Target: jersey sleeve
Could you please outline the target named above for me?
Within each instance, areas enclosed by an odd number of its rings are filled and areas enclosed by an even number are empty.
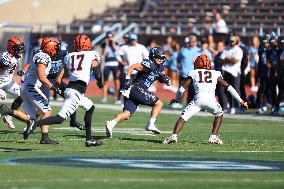
[[[97,60],[99,63],[101,59],[99,53],[97,51],[93,51],[92,56],[92,60]]]
[[[51,61],[51,60],[50,56],[45,53],[39,53],[35,55],[34,60],[35,64],[43,64],[47,66]]]
[[[144,59],[141,63],[141,65],[149,69],[151,68],[151,61],[147,59]]]
[[[2,64],[6,66],[9,66],[11,63],[11,58],[10,58],[8,53],[3,53],[0,60],[0,64]]]

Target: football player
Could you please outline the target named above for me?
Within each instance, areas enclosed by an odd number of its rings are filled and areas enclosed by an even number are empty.
[[[211,61],[209,57],[204,54],[200,54],[194,62],[194,70],[190,71],[186,80],[179,89],[174,100],[173,98],[170,103],[171,104],[179,101],[187,86],[191,84],[194,86],[195,92],[194,98],[187,106],[182,112],[180,117],[176,123],[175,127],[172,134],[161,143],[166,144],[177,142],[177,135],[183,127],[187,120],[189,120],[192,116],[196,114],[202,109],[206,110],[215,116],[213,124],[212,132],[209,138],[209,143],[218,144],[223,144],[223,142],[217,135],[218,131],[223,119],[223,113],[222,109],[220,105],[217,101],[215,97],[215,90],[217,84],[226,88],[229,93],[240,103],[243,108],[248,109],[247,102],[244,102],[234,88],[221,78],[222,76],[220,71],[211,70]]]
[[[13,76],[15,71],[24,52],[24,44],[21,38],[14,36],[10,38],[9,37],[7,44],[7,51],[6,51],[1,55],[0,62],[0,88],[3,93],[1,96],[1,100],[6,98],[6,93],[10,94],[11,95],[15,98],[14,102],[12,104],[11,109],[17,110],[21,105],[22,103],[22,99],[20,96],[20,86],[13,80]],[[12,120],[12,116],[8,115],[5,115],[3,119],[4,122],[8,124],[8,127],[14,129],[15,127]],[[20,76],[22,76],[21,73]]]
[[[0,106],[0,113],[4,115],[10,115],[18,119],[27,123],[26,131],[27,131],[29,124],[33,120],[37,118],[37,112],[42,113],[41,119],[48,118],[51,114],[51,108],[49,105],[49,101],[40,89],[41,85],[45,85],[49,88],[54,90],[61,94],[61,91],[53,85],[47,78],[49,72],[51,67],[51,57],[55,57],[58,52],[59,46],[59,41],[52,37],[45,37],[42,42],[41,49],[34,55],[33,60],[24,76],[25,77],[24,82],[21,87],[21,96],[23,100],[23,106],[25,113],[18,111],[9,109],[3,105]],[[50,139],[48,136],[48,125],[42,125],[41,128],[42,138],[41,136],[40,144],[58,144],[58,142]],[[24,134],[24,139],[28,139],[27,138]]]
[[[53,85],[56,83],[56,78],[59,72],[63,62],[64,58],[68,53],[68,45],[64,41],[60,41],[60,47],[59,51],[55,57],[53,59],[52,57],[51,68],[47,77]],[[79,129],[80,130],[85,130],[85,126],[77,121],[76,120],[76,112],[70,116],[70,127],[75,127]],[[42,91],[45,96],[49,99],[50,95],[49,93],[50,91],[48,87],[44,85],[41,88]],[[63,92],[66,86],[66,85],[63,81],[62,84],[59,86],[58,86]]]
[[[38,121],[31,120],[31,121],[24,133],[24,138],[28,138],[33,128],[44,125],[60,124],[71,115],[76,111],[79,106],[83,107],[86,111],[84,118],[85,122],[86,132],[86,139],[85,143],[86,147],[94,146],[98,146],[102,144],[102,142],[94,139],[91,133],[91,125],[93,112],[95,108],[93,102],[84,95],[88,84],[90,79],[90,73],[92,68],[95,75],[97,82],[98,87],[101,88],[103,87],[101,71],[99,61],[100,63],[100,57],[98,51],[91,51],[91,41],[89,37],[85,35],[77,35],[74,41],[74,48],[75,52],[73,52],[65,56],[63,66],[60,71],[56,79],[56,83],[60,84],[64,73],[64,69],[67,69],[70,81],[67,86],[64,94],[65,96],[65,100],[59,112],[56,116],[49,117]]]
[[[154,132],[156,134],[160,134],[160,130],[155,126],[155,122],[157,117],[161,110],[163,105],[162,101],[160,101],[158,97],[151,93],[147,90],[155,80],[157,80],[170,86],[169,78],[163,73],[164,68],[163,64],[166,58],[164,53],[162,49],[157,47],[151,49],[149,55],[149,59],[145,59],[140,63],[136,63],[129,67],[128,71],[124,85],[124,89],[121,93],[125,96],[124,101],[124,105],[123,112],[118,114],[111,120],[106,122],[106,134],[108,138],[112,138],[112,131],[116,124],[125,120],[129,119],[136,110],[138,105],[142,104],[143,105],[151,106],[152,108],[151,117],[145,128],[146,130]],[[134,70],[138,71],[136,78],[134,80],[133,85],[130,85],[130,76]]]

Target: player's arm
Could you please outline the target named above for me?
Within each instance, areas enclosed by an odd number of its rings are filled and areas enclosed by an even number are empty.
[[[127,74],[126,78],[130,78],[130,77],[134,70],[139,71],[146,71],[149,69],[145,69],[147,68],[140,63],[135,63],[137,64],[134,64],[128,68]]]
[[[176,94],[176,95],[175,99],[172,99],[170,103],[170,104],[178,102],[181,100],[182,96],[185,91],[185,89],[189,87],[189,86],[192,82],[192,78],[190,77],[188,77],[187,80],[184,81],[181,86],[178,90]]]
[[[218,77],[217,81],[220,86],[225,87],[228,92],[241,104],[241,106],[247,110],[248,109],[248,105],[246,101],[245,103],[244,99],[243,101],[240,96],[235,89],[224,80],[220,77]]]
[[[95,77],[97,81],[97,84],[99,88],[103,88],[102,74],[100,64],[98,60],[93,60],[92,63],[92,67]]]
[[[172,85],[171,84],[169,77],[163,72],[158,76],[157,80],[161,83],[163,83],[167,85],[168,86]]]
[[[37,65],[37,75],[39,79],[43,84],[49,88],[51,88],[53,86],[51,82],[47,79],[47,77],[45,73],[45,70],[47,66],[45,64],[39,63]]]
[[[23,66],[22,70],[18,71],[17,74],[22,77],[28,70],[30,66],[31,63],[27,63]]]
[[[63,78],[66,67],[66,66],[64,63],[61,67],[60,71],[59,71],[57,76],[56,79],[56,85],[59,86],[60,86],[61,82],[62,82],[62,78]]]

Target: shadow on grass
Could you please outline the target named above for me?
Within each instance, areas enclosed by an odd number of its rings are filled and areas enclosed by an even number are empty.
[[[17,133],[19,131],[11,130],[0,130],[0,134],[6,134]]]
[[[61,136],[66,138],[69,137],[84,138],[85,140],[85,135],[75,134],[67,134],[69,135],[65,135]],[[96,140],[107,139],[107,137],[105,136],[93,136]]]
[[[136,138],[119,138],[119,140],[123,140],[138,141],[142,141],[154,143],[162,143],[162,140],[158,140],[148,139],[144,139],[138,138],[140,139]]]

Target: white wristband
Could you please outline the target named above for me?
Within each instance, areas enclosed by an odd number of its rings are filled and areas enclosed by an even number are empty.
[[[130,75],[129,77],[127,74],[125,79],[130,79]]]
[[[240,96],[234,88],[230,85],[227,90],[234,98],[240,102],[242,102],[243,101]]]

